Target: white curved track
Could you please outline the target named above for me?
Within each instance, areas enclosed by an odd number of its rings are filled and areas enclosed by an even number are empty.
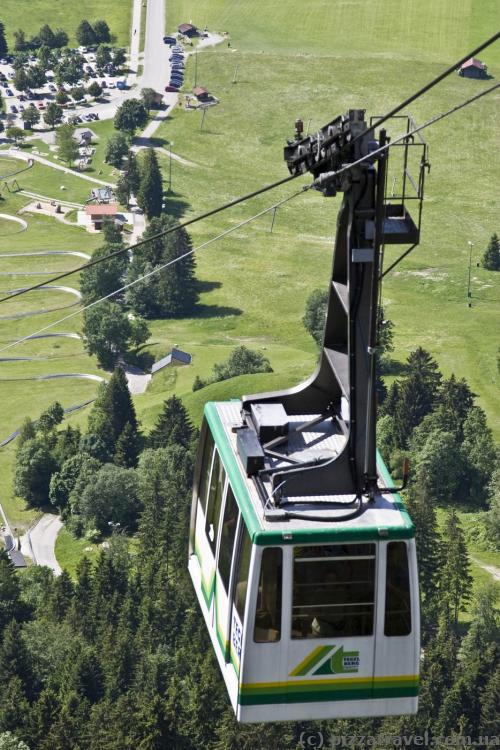
[[[72,307],[78,304],[82,296],[80,291],[71,287],[54,285],[43,285],[31,291],[37,292],[51,290],[60,291],[77,296],[77,301],[69,304],[50,308],[42,308],[37,310],[5,316],[0,316],[0,320],[10,320],[26,318]],[[4,294],[14,294],[17,292],[23,291],[30,288],[22,287],[11,290],[7,290]]]
[[[11,233],[16,234],[27,230],[28,226],[26,221],[17,217],[13,215],[9,214],[0,213],[0,219],[3,219],[7,221],[11,221],[21,225],[21,229],[16,232]]]

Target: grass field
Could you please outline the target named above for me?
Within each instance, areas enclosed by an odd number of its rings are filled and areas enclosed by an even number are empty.
[[[327,56],[323,37],[319,35],[320,55],[290,53],[273,49],[275,26],[271,27],[264,50],[221,47],[198,54],[198,81],[222,100],[220,105],[207,111],[204,131],[200,131],[201,113],[178,109],[157,135],[165,142],[174,141],[174,151],[197,164],[194,168],[173,163],[173,195],[168,207],[180,216],[191,216],[286,174],[281,151],[285,137],[291,135],[295,118],[300,115],[312,129],[351,107],[362,106],[375,113],[383,112],[436,74],[470,43],[468,33],[441,51],[441,62],[406,59],[400,54],[383,56],[370,51],[354,61],[338,54]],[[499,316],[499,275],[474,267],[491,234],[498,229],[498,163],[491,158],[499,141],[495,115],[500,97],[497,92],[426,132],[431,148],[432,171],[428,180],[421,246],[385,281],[383,298],[386,315],[395,323],[396,358],[402,360],[419,344],[432,351],[444,373],[467,377],[498,438],[500,431],[497,364]],[[291,363],[304,374],[312,368],[316,352],[300,321],[308,293],[326,283],[338,202],[309,192],[279,210],[272,235],[269,215],[198,254],[198,274],[203,281],[202,307],[196,319],[154,324],[154,342],[178,344],[195,354],[191,380],[199,370],[203,376],[241,340],[266,350],[275,370],[286,376]],[[420,121],[471,95],[488,84],[452,77],[412,106],[412,114]],[[285,187],[191,228],[195,243],[199,243],[291,193],[296,185]],[[471,309],[466,303],[469,239],[474,242]],[[174,2],[170,27],[187,14]],[[233,34],[229,10],[219,26]],[[181,391],[189,386],[187,374],[175,383]],[[189,62],[186,91],[193,82],[193,63]],[[263,4],[255,3],[270,24],[279,22],[267,15]],[[387,261],[393,260],[401,248],[388,248]],[[234,19],[234,34],[241,34],[241,17]],[[150,409],[156,396],[152,393],[142,398]],[[168,171],[168,158],[161,157],[165,175]],[[204,24],[202,11],[192,19]],[[428,58],[424,48],[415,59]],[[238,83],[231,83],[236,66]],[[236,15],[244,6],[231,6]],[[368,27],[364,38],[371,43]],[[247,46],[239,36],[236,43]]]
[[[74,34],[81,20],[86,19],[91,22],[103,18],[107,21],[111,31],[116,37],[116,43],[127,47],[130,42],[130,23],[132,7],[132,0],[110,0],[104,5],[98,0],[90,0],[76,10],[69,0],[60,0],[56,3],[49,3],[45,0],[3,0],[0,10],[0,20],[4,23],[8,45],[13,44],[13,33],[20,28],[25,31],[27,37],[36,33],[40,27],[47,23],[54,29],[61,28],[65,30],[69,37],[69,43],[72,47],[77,44]]]
[[[168,0],[167,30],[190,18],[199,26],[229,33],[230,47],[225,43],[198,53],[198,83],[213,92],[222,102],[208,111],[202,132],[200,112],[177,109],[157,133],[158,142],[194,163],[193,167],[174,162],[168,209],[178,216],[190,216],[286,175],[281,150],[299,115],[312,130],[352,107],[364,107],[370,115],[383,113],[485,38],[498,26],[498,6],[493,0],[420,0],[311,0],[306,7],[297,0],[236,3],[225,0]],[[152,322],[149,349],[157,360],[175,344],[193,355],[193,366],[158,375],[146,394],[134,398],[144,430],[150,429],[165,398],[175,391],[184,398],[195,423],[199,423],[204,401],[290,385],[310,374],[318,353],[301,323],[305,301],[311,290],[327,284],[339,200],[309,192],[279,209],[272,234],[270,214],[201,252],[197,258],[201,295],[197,316],[188,319]],[[499,131],[495,116],[500,98],[497,92],[426,132],[432,165],[427,185],[422,244],[385,282],[383,298],[386,315],[395,323],[395,359],[403,360],[418,344],[428,348],[444,372],[466,377],[486,411],[497,439],[500,435],[499,378],[496,362],[498,348],[500,277],[473,266],[472,308],[466,302],[469,242],[474,242],[473,261],[477,261],[491,234],[499,229]],[[95,361],[86,357],[78,340],[26,342],[10,354],[40,358],[34,363],[0,363],[0,373],[62,371],[98,372]],[[204,377],[240,343],[262,351],[270,360],[275,373],[239,378],[192,393],[194,376]],[[29,217],[29,230],[16,236],[15,250],[44,248],[94,250],[100,239],[42,217]],[[60,394],[65,407],[75,395],[96,389],[90,382],[41,384],[48,403],[28,384],[17,384],[1,436],[28,414],[36,415]],[[19,178],[20,186],[51,196],[80,201],[87,197],[92,184],[38,165]],[[410,108],[420,122],[491,84],[452,76]],[[192,227],[195,246],[293,192],[305,179]],[[58,313],[3,323],[1,338],[6,342],[58,318]],[[112,123],[101,122],[91,126],[100,137],[94,164],[102,179],[113,179],[113,171],[101,161]],[[480,55],[496,78],[500,73],[500,44]],[[15,213],[27,199],[8,194],[0,212]],[[14,446],[0,453],[0,467],[9,478]],[[66,267],[61,259],[37,261],[37,270]],[[193,59],[188,61],[185,91],[193,86]],[[121,6],[114,2],[105,16],[114,31],[113,16]],[[8,495],[9,513],[22,515],[19,504]],[[58,330],[80,330],[78,317]],[[5,7],[12,16],[14,4],[9,0],[1,8],[9,32]],[[1,237],[0,252],[9,252],[13,242]],[[165,179],[169,169],[168,156],[159,156]],[[85,412],[71,416],[72,423],[84,423]],[[395,258],[399,248],[389,248],[387,260]],[[92,2],[84,14],[93,19]],[[390,124],[391,136],[398,135],[397,126]],[[2,289],[12,281],[0,276]],[[64,556],[72,555],[67,538]],[[78,260],[66,258],[70,268]],[[21,272],[29,267],[20,261]]]

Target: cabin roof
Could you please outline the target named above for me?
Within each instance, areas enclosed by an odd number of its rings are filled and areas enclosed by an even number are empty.
[[[314,515],[314,520],[270,520],[264,517],[263,505],[252,479],[247,477],[237,452],[235,427],[242,426],[241,400],[227,402],[209,403],[205,405],[205,416],[210,427],[253,542],[260,545],[356,541],[414,537],[414,527],[399,494],[381,492],[373,501],[365,504],[365,510],[357,517],[341,521],[332,519],[332,515],[345,515],[349,509],[335,511],[323,509],[325,502],[346,502],[349,498],[332,494],[294,498],[293,505],[286,505],[287,510]],[[325,420],[307,431],[295,436],[290,446],[293,457],[308,461],[312,456],[333,457],[343,447],[345,438],[331,427],[331,420]],[[377,463],[381,486],[392,486],[393,482],[380,456]],[[290,420],[290,427],[295,423],[303,423],[319,415],[294,415]],[[271,495],[270,485],[265,486]]]

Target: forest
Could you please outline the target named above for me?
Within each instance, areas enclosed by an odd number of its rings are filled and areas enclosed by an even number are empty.
[[[388,390],[380,423],[381,447],[387,461],[394,467],[405,452],[413,455],[415,468],[406,499],[416,527],[422,609],[422,677],[419,713],[415,716],[370,720],[238,726],[234,719],[187,572],[187,545],[193,464],[198,436],[180,399],[174,396],[167,400],[150,435],[142,435],[123,371],[117,367],[108,385],[102,385],[83,435],[72,427],[61,428],[62,412],[56,403],[35,422],[25,422],[19,441],[16,474],[17,491],[31,504],[54,504],[74,534],[104,541],[96,564],[83,557],[74,579],[65,571],[57,578],[45,567],[32,567],[17,575],[4,552],[0,556],[0,746],[12,750],[127,749],[239,750],[317,746],[318,738],[359,737],[353,747],[393,747],[382,735],[398,736],[409,747],[420,746],[419,736],[469,739],[475,745],[500,734],[500,684],[499,623],[493,583],[473,590],[466,544],[456,508],[467,501],[483,508],[489,497],[484,532],[492,544],[498,544],[500,493],[494,446],[483,415],[465,381],[442,377],[436,362],[421,348],[410,354],[411,366]],[[447,509],[444,523],[439,528],[435,509],[440,502]],[[466,626],[459,615],[468,603],[472,618]]]

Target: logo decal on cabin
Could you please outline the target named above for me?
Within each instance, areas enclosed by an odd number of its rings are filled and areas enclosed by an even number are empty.
[[[322,646],[315,649],[301,662],[297,666],[290,674],[290,676],[308,676],[357,673],[359,669],[360,663],[359,651],[345,651],[343,646]]]

